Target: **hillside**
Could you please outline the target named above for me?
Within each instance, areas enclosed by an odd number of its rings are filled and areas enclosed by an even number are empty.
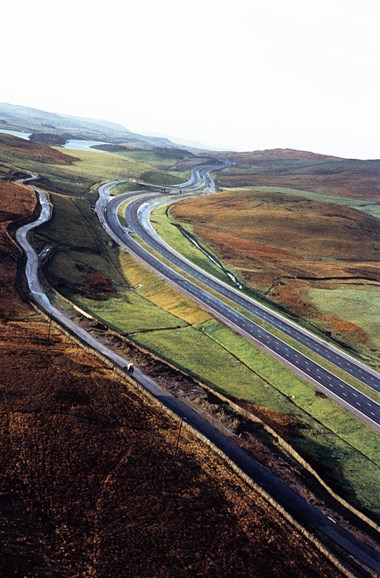
[[[101,120],[82,118],[48,112],[28,107],[4,103],[0,103],[0,129],[15,130],[22,130],[28,132],[49,135],[58,135],[66,137],[67,140],[72,139],[83,139],[104,141],[112,143],[134,143],[147,144],[153,146],[176,146],[167,139],[145,136],[133,133],[121,125]]]
[[[372,201],[380,201],[380,160],[370,160],[344,159],[302,151],[297,151],[286,149],[273,149],[273,150],[242,153],[229,153],[225,156],[235,164],[218,174],[220,187],[264,186],[283,187],[325,194]]]
[[[120,380],[99,360],[78,346],[21,300],[16,290],[15,283],[19,254],[6,232],[7,228],[21,218],[29,217],[34,207],[34,197],[27,188],[0,181],[0,312],[2,381],[1,386],[0,441],[2,468],[0,474],[0,571],[2,576],[146,576],[232,575],[237,576],[340,576],[339,572],[299,533],[258,495],[246,486],[210,449],[182,430],[178,451],[174,449],[178,439],[178,424],[165,414],[131,383]]]
[[[54,149],[46,145],[30,141],[7,134],[0,133],[0,146],[1,150],[0,165],[5,167],[8,160],[8,166],[16,161],[20,158],[26,158],[30,162],[46,164],[63,165],[70,165],[77,161],[77,158]]]
[[[338,340],[359,351],[378,355],[380,351],[379,329],[373,316],[379,296],[380,278],[378,265],[380,248],[380,220],[370,215],[347,206],[313,200],[264,188],[264,190],[246,189],[235,189],[220,193],[216,196],[176,203],[171,212],[178,221],[191,224],[197,237],[238,273],[245,283],[295,315],[316,324],[324,331],[328,331]],[[328,305],[332,298],[334,305]]]

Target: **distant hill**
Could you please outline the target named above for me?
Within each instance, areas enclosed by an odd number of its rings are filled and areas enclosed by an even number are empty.
[[[241,164],[250,164],[256,161],[281,161],[298,160],[306,162],[309,161],[315,162],[315,161],[338,160],[340,157],[315,153],[307,151],[302,151],[284,148],[274,148],[276,149],[255,150],[257,151],[229,153],[226,156],[232,160],[238,161]]]
[[[0,129],[13,130],[19,130],[42,135],[58,135],[70,139],[83,139],[105,141],[113,144],[128,143],[134,143],[158,147],[176,147],[169,139],[156,137],[145,136],[130,132],[127,128],[119,124],[101,120],[83,118],[48,112],[33,108],[5,103],[0,103]]]
[[[262,186],[279,187],[357,199],[366,199],[377,203],[380,197],[380,160],[370,160],[348,159],[298,150],[277,148],[266,150],[247,152],[227,153],[223,155],[234,163],[231,167],[225,169],[217,176],[220,187],[235,187]]]

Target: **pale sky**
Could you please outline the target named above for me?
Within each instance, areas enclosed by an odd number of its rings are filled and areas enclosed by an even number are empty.
[[[45,0],[7,0],[2,7],[0,35],[1,63],[0,101],[34,107],[50,111],[119,122],[132,131],[180,138],[222,149],[249,150],[284,147],[358,158],[380,158],[380,0],[109,0],[105,1],[83,0],[56,2]]]

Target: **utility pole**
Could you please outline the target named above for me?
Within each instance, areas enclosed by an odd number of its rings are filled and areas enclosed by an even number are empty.
[[[51,323],[52,323],[52,313],[50,313],[49,316],[48,328],[47,341],[50,341]]]
[[[177,455],[179,444],[181,434],[184,418],[181,418],[180,425],[178,431],[174,456],[174,460],[177,456]]]

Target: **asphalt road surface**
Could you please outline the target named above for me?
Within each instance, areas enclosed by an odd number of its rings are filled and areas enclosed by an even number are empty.
[[[380,552],[359,540],[290,488],[283,482],[259,464],[243,450],[197,414],[159,386],[156,382],[136,368],[133,374],[133,378],[166,406],[204,435],[226,454],[240,468],[269,494],[303,525],[310,530],[319,532],[343,548],[349,555],[359,560],[375,571],[380,573]],[[122,369],[127,367],[128,361],[105,346],[52,305],[39,279],[40,259],[28,239],[30,231],[51,218],[51,206],[45,192],[38,191],[41,207],[40,217],[33,223],[23,226],[17,231],[16,238],[26,255],[25,273],[31,298],[38,304],[40,308],[84,343],[103,355],[116,366]],[[102,220],[105,209],[105,201],[101,197],[96,207]],[[108,188],[103,187],[103,193]]]
[[[176,253],[171,248],[157,240],[157,235],[146,226],[150,211],[144,211],[148,199],[150,204],[156,201],[156,197],[151,193],[148,197],[142,192],[143,198],[132,201],[127,207],[126,214],[128,229],[120,224],[117,213],[119,205],[129,197],[134,197],[138,193],[129,193],[108,199],[109,186],[105,186],[101,191],[97,207],[97,213],[103,225],[115,241],[151,269],[192,298],[229,326],[258,345],[303,378],[349,410],[375,429],[380,431],[380,405],[283,341],[232,308],[162,262],[138,244],[130,235],[131,230],[174,265],[213,289],[226,296],[253,312],[275,327],[280,328],[305,345],[310,342],[314,349],[319,348],[318,353],[328,356],[329,361],[341,360],[341,365],[347,365],[358,380],[363,377],[373,383],[372,387],[378,387],[378,378],[376,372],[367,371],[362,364],[358,365],[345,354],[340,355],[339,351],[318,339],[314,340],[312,336],[284,318],[255,303],[227,285],[206,274]]]

